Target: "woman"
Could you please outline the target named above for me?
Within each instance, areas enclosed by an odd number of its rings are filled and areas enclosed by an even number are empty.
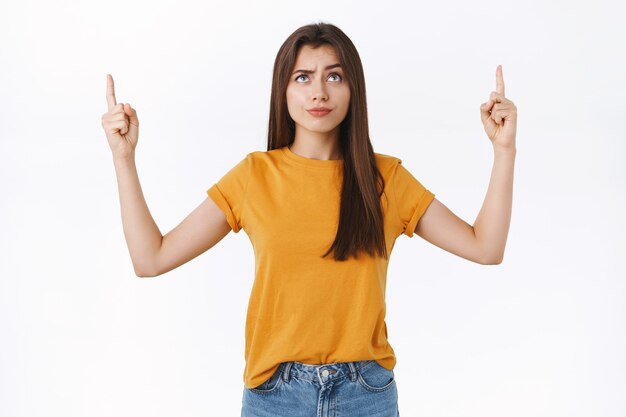
[[[388,260],[396,238],[402,234],[412,237],[414,233],[444,250],[480,264],[499,264],[502,260],[510,222],[516,127],[516,106],[505,97],[501,66],[496,70],[496,91],[479,107],[484,128],[494,147],[495,162],[485,201],[473,227],[455,215],[402,166],[399,158],[374,152],[369,138],[364,75],[358,52],[348,37],[334,25],[319,23],[300,27],[280,47],[274,64],[267,151],[251,152],[207,190],[207,199],[163,237],[150,214],[142,194],[134,162],[138,133],[137,112],[128,104],[116,103],[112,77],[107,78],[108,111],[101,120],[114,156],[120,196],[124,231],[136,274],[141,277],[154,277],[167,272],[206,252],[231,231],[246,230],[255,251],[255,277],[247,313],[243,404],[241,416],[398,416],[397,389],[394,377],[395,354],[387,339],[385,294]]]

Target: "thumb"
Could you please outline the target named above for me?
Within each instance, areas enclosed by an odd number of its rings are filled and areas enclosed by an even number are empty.
[[[139,120],[137,117],[137,111],[131,107],[129,103],[124,103],[124,112],[128,117],[131,123],[138,124],[139,124]]]
[[[481,103],[480,110],[481,119],[483,123],[484,124],[485,124],[491,116],[490,111],[494,104],[491,99],[486,102],[482,104]]]
[[[128,116],[129,120],[129,133],[136,137],[138,134],[138,127],[139,123],[136,110],[134,108],[133,109],[129,103],[125,103],[124,106],[124,111],[127,116]]]

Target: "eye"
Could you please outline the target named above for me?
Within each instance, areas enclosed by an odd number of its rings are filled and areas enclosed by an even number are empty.
[[[331,73],[330,76],[334,76],[339,77],[339,80],[342,80],[341,74],[340,76],[338,73]]]
[[[328,76],[331,77],[338,77],[338,80],[336,81],[340,81],[342,80],[342,76],[340,74],[336,73],[332,73]],[[293,80],[297,82],[302,77],[309,77],[305,74],[300,74]]]

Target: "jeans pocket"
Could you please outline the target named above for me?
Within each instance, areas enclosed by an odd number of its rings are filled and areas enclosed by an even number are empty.
[[[277,389],[281,384],[283,379],[282,376],[282,372],[284,364],[282,362],[277,369],[272,376],[271,376],[265,381],[256,387],[252,388],[246,388],[252,392],[262,394],[268,394],[273,392],[277,390]]]
[[[379,392],[386,391],[395,385],[395,375],[393,370],[389,370],[380,365],[374,360],[370,363],[367,363],[358,370],[358,376],[357,380],[360,385],[368,391]]]

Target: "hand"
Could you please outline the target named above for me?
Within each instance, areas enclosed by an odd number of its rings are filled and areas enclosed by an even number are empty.
[[[107,74],[107,84],[106,97],[108,105],[108,112],[102,115],[102,125],[108,140],[109,145],[113,153],[114,157],[125,157],[133,155],[138,141],[138,132],[139,122],[135,109],[131,108],[130,104],[116,103],[113,79],[111,75]]]
[[[480,106],[481,119],[485,130],[494,147],[505,149],[516,149],[516,139],[517,109],[513,102],[504,97],[505,91],[501,65],[498,65],[496,72],[496,91],[492,91],[489,100]]]

